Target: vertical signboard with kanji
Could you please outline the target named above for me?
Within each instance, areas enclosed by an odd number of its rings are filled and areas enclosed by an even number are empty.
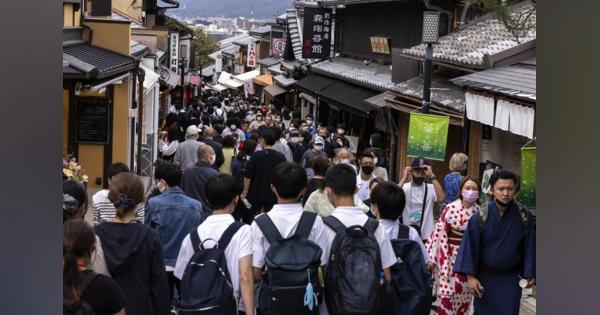
[[[256,67],[256,43],[250,43],[248,44],[247,57],[247,67],[254,68]]]
[[[175,32],[169,34],[169,69],[174,72],[176,73],[180,72],[178,70],[179,48],[179,34]]]
[[[330,57],[331,39],[332,13],[332,9],[324,8],[309,8],[307,6],[304,10],[304,24],[302,50],[302,57],[309,59],[324,59]]]

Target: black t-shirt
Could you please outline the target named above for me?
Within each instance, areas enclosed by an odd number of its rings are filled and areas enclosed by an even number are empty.
[[[275,167],[281,163],[286,162],[285,156],[279,152],[271,149],[267,149],[265,150],[255,151],[251,156],[246,166],[244,173],[244,177],[250,178],[251,182],[248,193],[248,199],[264,202],[270,202],[277,199],[270,188],[270,183],[271,175]]]
[[[124,300],[120,288],[114,280],[104,275],[99,274],[95,277],[82,294],[81,298],[91,305],[96,315],[112,315],[124,308]],[[93,271],[86,270],[82,272],[82,276]]]

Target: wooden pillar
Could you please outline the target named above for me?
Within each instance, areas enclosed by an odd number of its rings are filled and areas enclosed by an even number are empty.
[[[468,174],[472,176],[479,177],[479,169],[481,149],[482,127],[481,123],[474,121],[470,121],[469,137],[468,156]]]
[[[409,130],[409,115],[405,113],[401,112],[399,113],[398,140],[397,155],[396,159],[397,171],[397,175],[398,181],[402,178],[405,167],[410,165],[409,163],[409,159],[407,156],[408,128]]]

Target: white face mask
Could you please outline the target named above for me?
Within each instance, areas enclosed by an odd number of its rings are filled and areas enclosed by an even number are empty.
[[[262,117],[262,116],[258,116],[257,115],[256,120],[260,122],[260,120],[261,122],[263,118]]]
[[[338,161],[340,162],[338,163],[343,164],[351,164],[350,160],[348,159],[342,159]]]
[[[291,140],[291,143],[297,144],[299,141],[298,137],[293,137],[289,140]]]
[[[342,135],[346,132],[342,129],[338,129],[337,132],[339,135]]]
[[[210,165],[214,165],[216,161],[216,155],[212,155],[210,161]]]
[[[306,122],[308,126],[312,126],[313,121],[311,120],[306,120]]]
[[[378,159],[376,156],[374,159],[374,165],[377,165],[378,163]]]
[[[232,130],[236,130],[237,126],[235,125],[231,125],[230,128]]]

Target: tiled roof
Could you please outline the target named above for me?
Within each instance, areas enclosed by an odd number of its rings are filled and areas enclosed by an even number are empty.
[[[234,45],[231,45],[226,48],[222,49],[222,51],[223,53],[232,54],[232,55],[238,53],[240,49],[240,46],[238,45],[232,44]]]
[[[234,41],[233,42],[238,45],[245,46],[246,46],[251,43],[256,43],[260,41],[259,39],[249,35],[246,37],[245,37],[238,39]]]
[[[334,77],[359,85],[378,90],[386,90],[394,87],[392,80],[392,72],[388,66],[378,64],[374,62],[366,65],[363,61],[344,57],[336,57],[331,59],[332,61],[327,60],[310,65],[311,71],[317,73],[332,77]]]
[[[439,38],[439,43],[433,45],[433,57],[434,61],[456,64],[471,68],[482,68],[484,65],[484,55],[494,55],[536,39],[536,29],[529,30],[525,36],[520,39],[520,43],[516,41],[514,37],[498,19],[491,17],[482,21],[469,24],[445,36]],[[426,45],[423,44],[402,50],[402,54],[418,57],[424,57]],[[531,4],[524,4],[513,8],[513,15],[526,12],[532,8]],[[536,12],[534,11],[531,16],[531,20],[535,25],[536,17]]]
[[[279,64],[279,57],[276,57],[272,56],[260,60],[259,59],[258,64],[268,67],[278,64]]]
[[[76,69],[89,74],[96,79],[107,77],[112,75],[129,71],[134,67],[134,62],[131,57],[123,55],[95,46],[87,44],[82,44],[74,46],[63,47],[63,60],[69,61],[70,66]]]
[[[536,68],[528,66],[506,66],[479,72],[456,78],[450,81],[460,86],[466,86],[519,98],[535,102],[536,100]]]
[[[465,109],[465,94],[462,88],[449,82],[448,77],[441,75],[435,74],[432,76],[431,91],[431,102],[456,112],[464,113]],[[405,96],[422,100],[423,96],[423,77],[414,77],[393,87],[391,91]]]
[[[278,75],[274,77],[273,76],[273,80],[279,84],[284,87],[287,87],[291,85],[296,82],[296,80],[292,78],[288,78],[282,75]]]

